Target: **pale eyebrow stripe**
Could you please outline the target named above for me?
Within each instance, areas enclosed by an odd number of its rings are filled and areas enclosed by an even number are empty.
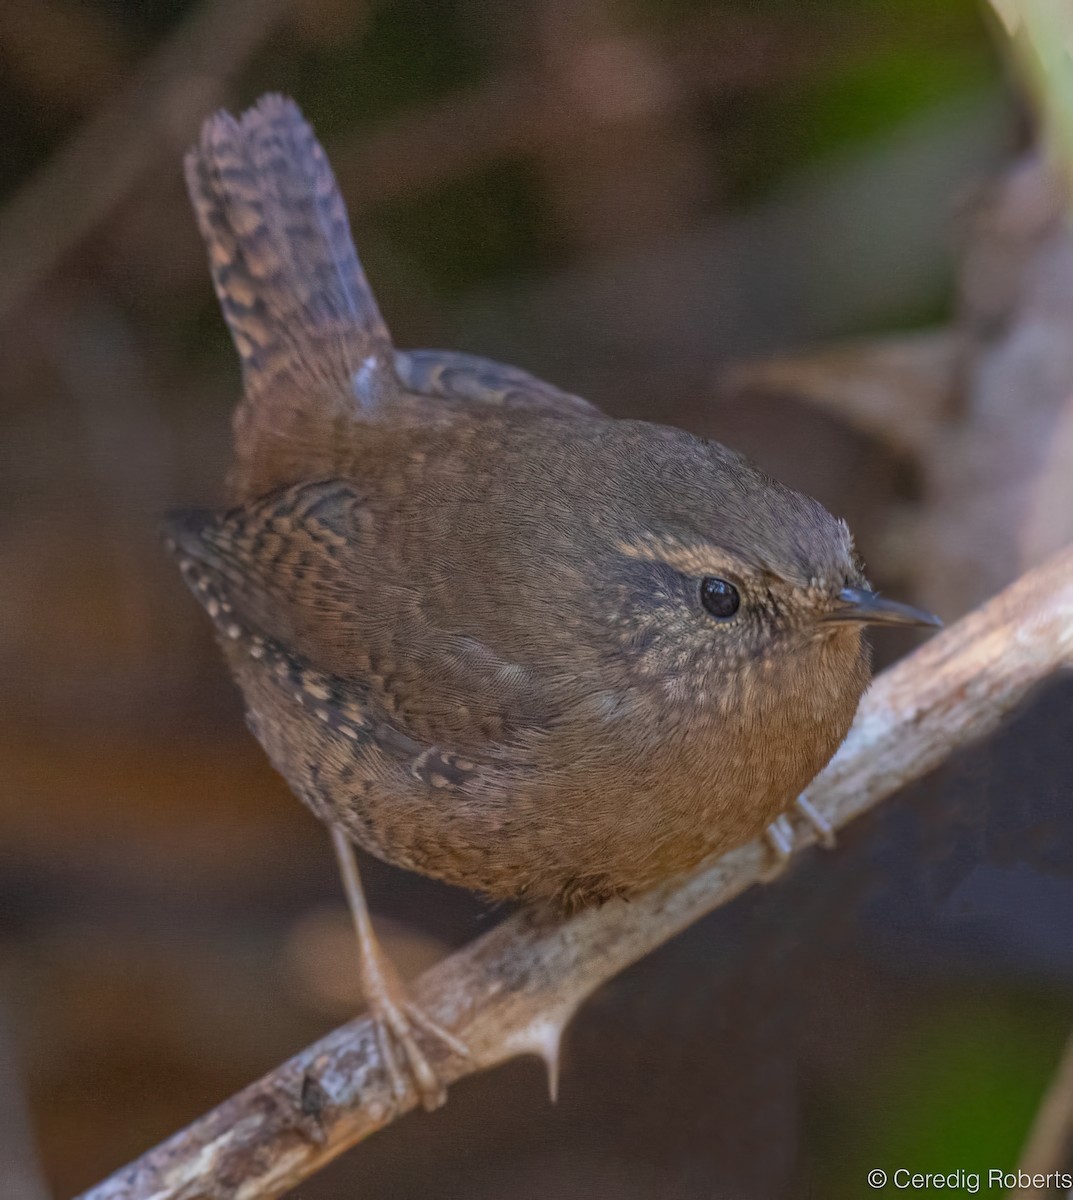
[[[672,537],[660,537],[656,535],[646,535],[637,541],[618,541],[617,547],[621,553],[631,558],[668,564],[685,575],[696,576],[718,575],[724,573],[753,577],[766,572],[759,572],[754,565],[712,546],[690,545]]]

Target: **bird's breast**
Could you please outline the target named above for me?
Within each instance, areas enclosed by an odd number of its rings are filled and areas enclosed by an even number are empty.
[[[830,759],[847,732],[868,677],[868,664],[856,635],[833,646],[806,647],[789,679],[759,665],[754,679],[742,674],[732,686],[682,688],[655,708],[606,695],[593,704],[589,740],[578,742],[578,770],[567,769],[545,797],[545,823],[555,826],[562,870],[556,884],[563,895],[600,897],[641,891],[711,855],[729,850],[758,836],[797,796]]]

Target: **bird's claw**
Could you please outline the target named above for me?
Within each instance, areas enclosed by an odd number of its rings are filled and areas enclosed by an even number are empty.
[[[772,863],[761,877],[763,882],[770,882],[783,873],[793,855],[796,845],[796,835],[788,813],[783,813],[766,828],[764,837],[772,851]],[[814,831],[817,841],[829,849],[836,845],[835,831],[830,823],[805,796],[801,795],[795,800],[793,808]]]
[[[818,842],[828,849],[833,849],[837,841],[834,828],[828,820],[812,803],[803,793],[797,797],[794,803],[795,809],[816,834]]]
[[[401,1106],[409,1097],[412,1088],[425,1109],[431,1111],[446,1102],[446,1084],[418,1042],[417,1035],[419,1031],[444,1045],[451,1053],[466,1059],[469,1055],[468,1047],[455,1036],[432,1020],[427,1014],[408,998],[382,994],[373,1001],[372,1012],[381,1058],[388,1076],[396,1103]]]
[[[770,865],[761,876],[762,882],[767,883],[773,881],[786,869],[794,850],[794,831],[787,815],[782,813],[766,828],[764,836],[772,852]]]

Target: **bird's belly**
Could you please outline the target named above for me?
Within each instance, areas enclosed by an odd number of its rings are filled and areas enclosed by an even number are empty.
[[[814,772],[805,766],[788,778],[784,773],[777,782],[753,776],[752,785],[717,791],[696,781],[692,788],[685,780],[650,791],[634,787],[617,812],[609,814],[602,803],[592,815],[590,836],[579,835],[572,819],[556,840],[558,848],[557,863],[534,885],[570,909],[614,897],[635,895],[687,870],[708,857],[731,850],[759,836],[779,814],[786,810]],[[583,813],[588,806],[580,802],[574,813]]]
[[[716,762],[699,753],[686,767],[678,757],[675,773],[663,771],[656,755],[644,770],[594,769],[591,761],[573,777],[565,770],[539,788],[516,790],[504,806],[490,804],[444,814],[442,821],[423,820],[413,826],[416,837],[399,863],[500,899],[547,900],[568,909],[637,894],[696,865],[706,857],[733,849],[757,837],[793,800],[830,757],[842,736],[831,731],[822,738],[792,739],[767,747],[762,755],[739,757],[721,753]]]
[[[527,879],[526,892],[560,901],[568,908],[641,892],[696,865],[705,858],[734,849],[759,836],[794,800],[829,760],[847,732],[857,701],[849,696],[840,708],[825,707],[821,716],[800,708],[771,723],[766,737],[758,737],[755,726],[737,742],[724,727],[711,739],[693,739],[688,746],[669,739],[623,770],[615,754],[611,754],[605,770],[594,770],[590,760],[573,780],[566,774],[530,801],[529,836],[520,846],[515,877]]]
[[[358,844],[387,861],[499,899],[549,900],[569,909],[639,893],[711,856],[739,846],[759,835],[821,769],[844,736],[856,704],[852,697],[836,718],[829,706],[819,721],[792,709],[793,719],[777,719],[760,738],[754,725],[737,739],[725,724],[705,738],[691,725],[687,744],[671,736],[650,739],[639,752],[636,738],[605,738],[587,745],[583,759],[564,754],[484,777],[481,787],[437,787],[421,783],[409,763],[373,751],[368,737],[343,738],[317,716],[320,706],[300,704],[272,671],[249,671],[236,654],[232,665],[254,719],[250,725],[293,790],[326,822],[343,825]]]

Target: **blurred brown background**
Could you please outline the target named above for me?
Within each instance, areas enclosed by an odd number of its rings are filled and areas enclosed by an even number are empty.
[[[170,505],[218,500],[238,375],[181,183],[180,152],[215,105],[245,106],[265,89],[292,93],[320,132],[348,200],[359,249],[399,346],[447,345],[513,361],[618,413],[676,422],[733,444],[850,520],[875,579],[923,601],[943,594],[944,558],[926,557],[902,515],[928,513],[937,468],[823,403],[723,386],[726,363],[844,337],[929,328],[964,310],[964,217],[983,182],[1024,145],[1026,124],[996,51],[995,27],[972,0],[526,0],[5,0],[0,6],[0,964],[0,1193],[18,1200],[71,1196],[355,1012],[350,937],[325,835],[261,758],[199,613],[157,544],[157,520]],[[779,886],[744,897],[629,973],[592,1001],[568,1038],[560,1104],[549,1107],[539,1067],[525,1062],[457,1087],[445,1112],[408,1118],[299,1189],[302,1197],[860,1197],[867,1169],[1011,1166],[1073,1015],[1073,904],[1069,684],[1055,683],[997,740],[854,829],[833,857],[810,853]],[[415,970],[498,919],[471,898],[371,863],[368,891],[397,954]],[[913,644],[883,635],[882,662]]]

